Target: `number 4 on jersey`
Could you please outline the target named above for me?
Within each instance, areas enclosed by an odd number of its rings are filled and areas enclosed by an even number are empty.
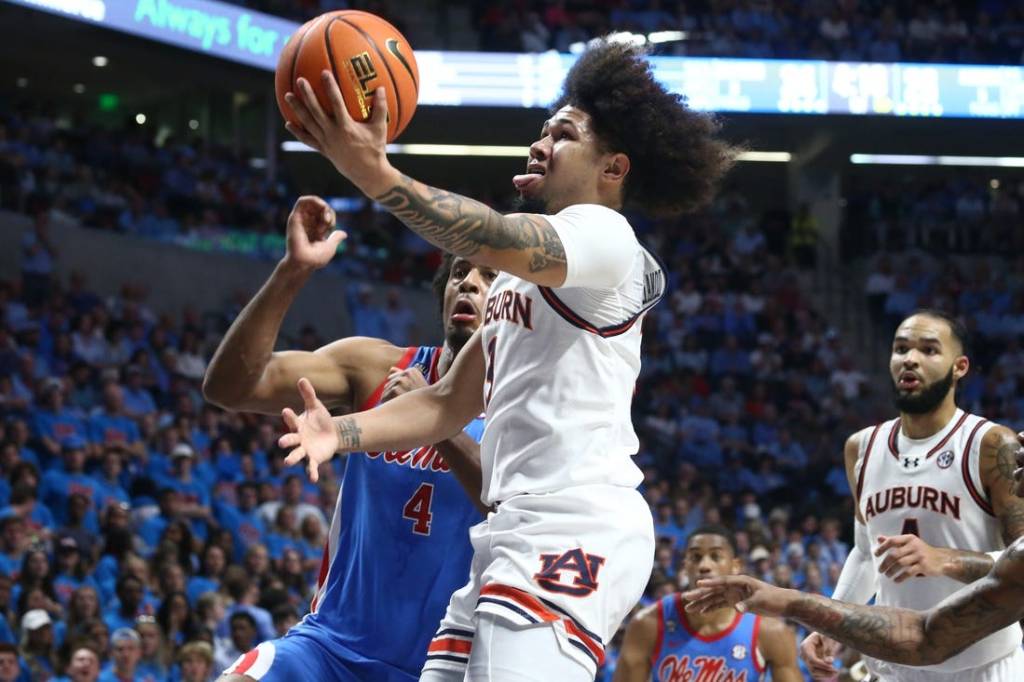
[[[433,484],[422,483],[403,508],[403,517],[414,522],[412,532],[421,535],[430,535],[430,526],[432,518],[431,508],[434,489]]]

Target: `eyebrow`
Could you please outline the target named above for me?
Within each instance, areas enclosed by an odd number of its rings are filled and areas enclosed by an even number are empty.
[[[942,344],[941,340],[937,337],[920,337],[917,342],[924,343],[929,343],[936,344],[941,346]],[[910,337],[900,335],[894,336],[894,342],[911,342]]]
[[[541,133],[544,134],[548,131],[549,127],[553,124],[559,124],[572,127],[578,133],[578,128],[575,122],[571,119],[564,116],[559,117],[554,117],[545,121],[542,126]]]

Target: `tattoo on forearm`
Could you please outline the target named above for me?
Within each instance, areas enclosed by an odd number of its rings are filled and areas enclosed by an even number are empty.
[[[993,562],[989,555],[973,552],[957,552],[949,561],[948,577],[966,583],[970,583],[985,577],[991,570]]]
[[[482,248],[530,250],[530,272],[537,272],[566,262],[563,246],[555,230],[545,221],[529,215],[506,217],[482,203],[454,193],[423,185],[418,189],[412,179],[402,175],[399,183],[375,199],[412,230],[438,247],[462,257],[470,258]]]
[[[353,417],[344,417],[339,419],[335,422],[339,443],[340,449],[348,451],[358,450],[361,445],[361,429],[357,424]]]
[[[1020,447],[1015,437],[1001,434],[989,470],[991,485],[1002,489],[989,492],[996,493],[1004,500],[998,513],[1004,542],[1009,544],[1019,537],[1024,536],[1024,502],[1016,497],[1013,492],[1017,453]]]

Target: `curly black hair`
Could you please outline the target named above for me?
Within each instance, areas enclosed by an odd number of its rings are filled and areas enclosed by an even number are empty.
[[[680,95],[670,93],[655,79],[643,49],[633,45],[605,40],[587,49],[569,71],[560,96],[552,105],[552,113],[569,104],[590,115],[594,131],[606,151],[627,154],[631,164],[623,189],[623,205],[658,215],[690,212],[710,202],[720,180],[733,165],[738,149],[716,137],[721,125],[713,116],[690,109]]]

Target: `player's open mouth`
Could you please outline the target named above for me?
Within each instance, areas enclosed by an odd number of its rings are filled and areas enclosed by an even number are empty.
[[[921,385],[921,379],[916,375],[910,372],[906,372],[901,374],[898,381],[899,388],[907,390],[913,390]]]
[[[528,165],[526,174],[517,175],[513,177],[513,183],[517,190],[521,192],[540,182],[546,173],[546,169],[540,164],[532,163]]]
[[[459,299],[454,305],[451,316],[451,320],[455,322],[466,323],[472,323],[476,321],[478,317],[478,313],[475,307],[468,299]]]

